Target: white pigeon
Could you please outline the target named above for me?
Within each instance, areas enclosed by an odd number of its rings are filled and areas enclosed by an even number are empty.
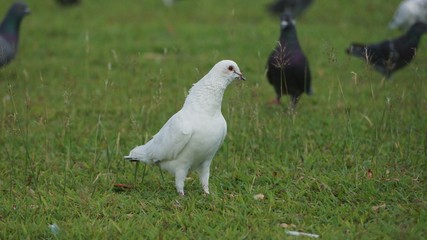
[[[399,5],[396,11],[392,20],[389,24],[389,29],[394,29],[398,28],[402,30],[408,30],[415,22],[419,21],[423,22],[427,24],[427,0],[405,0]]]
[[[211,161],[225,138],[227,130],[226,122],[221,112],[221,107],[224,91],[231,82],[236,79],[245,80],[236,63],[230,60],[224,60],[219,62],[200,80],[191,88],[182,108],[182,109],[172,116],[154,137],[145,144],[134,148],[125,159],[136,161],[141,161],[148,164],[159,164],[162,169],[166,170],[175,175],[175,182],[177,191],[180,195],[184,195],[184,181],[189,171],[195,170],[198,173],[204,192],[209,195],[209,178]]]

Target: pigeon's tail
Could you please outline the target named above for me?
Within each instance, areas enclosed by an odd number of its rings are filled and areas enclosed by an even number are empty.
[[[311,86],[307,88],[305,92],[307,95],[312,96],[313,95],[313,91],[311,87]]]
[[[277,1],[273,3],[272,3],[267,6],[267,10],[271,12],[273,14],[281,14],[286,6],[286,3],[283,1]]]
[[[152,162],[147,155],[146,151],[145,150],[144,145],[136,147],[135,148],[131,150],[128,156],[124,156],[125,161],[126,160],[133,161],[141,161],[147,163],[152,163]]]

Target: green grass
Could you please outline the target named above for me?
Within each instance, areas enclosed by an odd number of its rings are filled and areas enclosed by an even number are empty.
[[[282,107],[269,108],[266,103],[275,96],[264,75],[265,62],[278,37],[278,19],[269,16],[264,7],[269,1],[182,0],[172,8],[165,8],[161,1],[84,1],[81,6],[66,9],[60,8],[52,1],[27,0],[33,12],[22,23],[19,54],[13,63],[0,70],[0,208],[0,239],[43,239],[47,238],[82,239],[188,238],[193,239],[282,239],[288,237],[280,223],[295,224],[287,229],[320,234],[323,239],[421,239],[427,235],[426,191],[427,125],[427,39],[422,39],[418,55],[409,66],[395,74],[392,81],[384,81],[381,76],[359,60],[345,55],[344,50],[352,41],[372,42],[398,35],[398,31],[388,31],[386,26],[400,0],[394,0],[386,5],[380,0],[338,3],[331,0],[317,1],[298,22],[298,35],[312,68],[314,97],[303,96],[293,117],[286,114],[287,98]],[[138,168],[136,183],[134,177],[135,165],[121,159],[132,148],[148,140],[183,103],[188,89],[220,59],[234,59],[248,80],[243,83],[233,83],[226,92],[222,110],[228,124],[228,136],[214,159],[211,171],[211,195],[204,196],[196,174],[186,181],[186,195],[183,199],[176,194],[173,177],[166,173],[163,181],[156,167],[148,167],[142,184],[142,166]],[[137,184],[134,190],[122,192],[113,192],[113,183]],[[55,223],[60,227],[59,235],[53,235],[48,226]],[[2,15],[12,1],[2,1],[0,5]],[[253,196],[260,193],[265,195],[264,200],[255,200]]]

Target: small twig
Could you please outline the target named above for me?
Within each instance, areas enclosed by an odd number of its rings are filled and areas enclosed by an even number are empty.
[[[304,236],[316,238],[319,238],[319,235],[317,234],[308,233],[295,231],[285,231],[285,233],[286,233],[293,236]]]

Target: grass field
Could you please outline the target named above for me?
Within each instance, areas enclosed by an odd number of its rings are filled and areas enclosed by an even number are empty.
[[[265,63],[279,36],[279,21],[264,10],[268,1],[181,0],[171,8],[164,7],[162,1],[85,1],[78,7],[60,8],[52,1],[26,0],[33,13],[22,21],[19,55],[11,64],[0,70],[0,216],[0,239],[183,239],[277,239],[292,238],[284,231],[293,230],[318,234],[324,239],[421,239],[427,237],[427,67],[427,37],[423,38],[415,60],[388,81],[361,61],[345,55],[344,50],[352,41],[373,42],[399,35],[399,31],[389,31],[386,26],[400,0],[392,0],[385,6],[383,0],[345,1],[321,0],[315,3],[297,23],[300,42],[309,59],[313,78],[314,96],[303,96],[293,117],[286,113],[287,98],[281,107],[267,107],[274,94],[264,75]],[[129,150],[149,139],[182,104],[188,89],[220,59],[234,59],[247,78],[247,82],[235,82],[226,90],[222,110],[228,124],[228,136],[213,161],[210,181],[211,195],[205,197],[196,175],[192,174],[186,182],[186,197],[179,197],[175,190],[173,177],[165,172],[163,180],[156,167],[148,167],[143,180],[142,168],[121,159]],[[113,188],[114,183],[136,184],[134,189],[117,193]],[[2,15],[13,1],[0,2]],[[60,228],[56,236],[48,227],[55,223]],[[265,199],[255,200],[255,194],[263,194]]]

